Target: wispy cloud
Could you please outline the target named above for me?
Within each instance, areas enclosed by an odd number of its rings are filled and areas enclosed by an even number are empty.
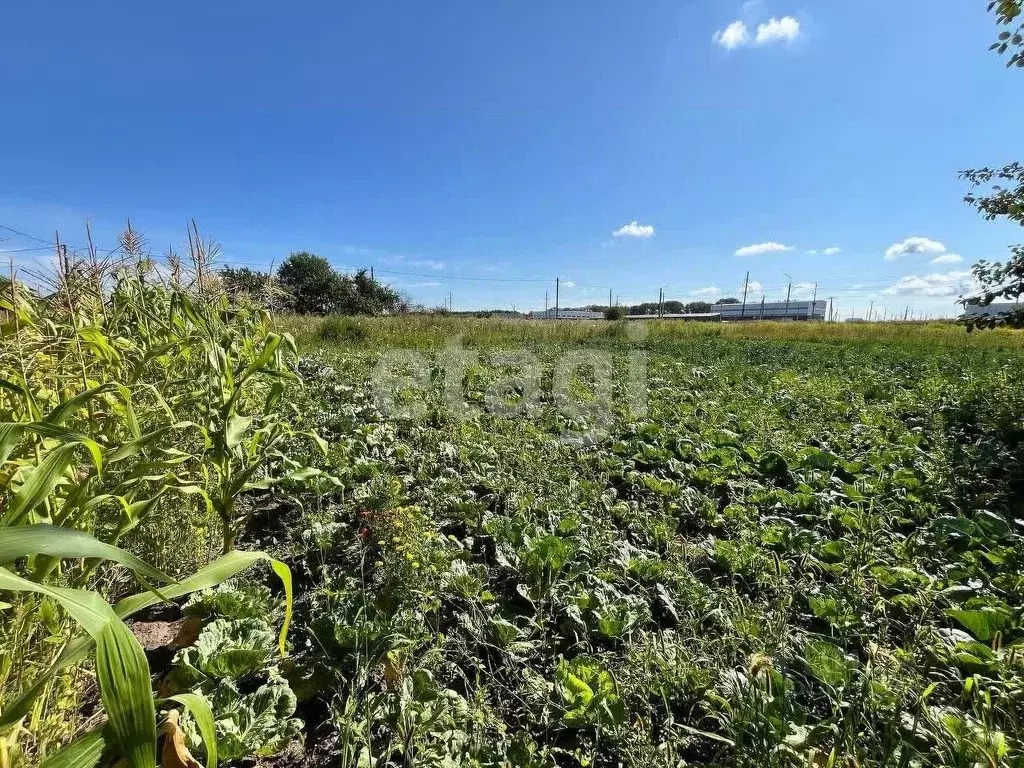
[[[655,233],[655,228],[651,225],[641,225],[635,220],[612,232],[613,237],[623,237],[648,238],[653,237]]]
[[[936,257],[930,262],[933,264],[948,264],[959,263],[963,261],[962,256],[952,253],[947,253]]]
[[[406,261],[405,263],[411,266],[425,268],[433,270],[443,270],[446,266],[446,262],[432,259],[416,259]]]
[[[426,281],[424,282],[402,283],[392,283],[393,287],[401,289],[413,289],[434,287],[438,287],[442,285],[442,283],[435,281]]]
[[[907,238],[902,242],[894,244],[887,249],[885,255],[885,260],[893,260],[905,255],[918,254],[943,254],[946,250],[945,245],[941,242],[924,237],[915,236]]]
[[[785,16],[780,18],[771,18],[767,21],[758,25],[755,43],[761,45],[782,42],[791,43],[800,35],[800,22],[792,16]]]
[[[829,256],[836,255],[842,252],[841,248],[834,246],[821,249],[812,249],[805,252],[809,255],[820,255]]]
[[[714,295],[717,296],[720,292],[717,286],[710,286],[698,289],[689,292],[691,296],[710,296]]]
[[[792,251],[794,247],[775,242],[766,242],[764,243],[754,244],[742,247],[736,250],[735,255],[741,257],[762,255],[767,253]]]
[[[576,288],[576,283],[570,280],[566,280],[561,282],[561,287],[567,289]]]

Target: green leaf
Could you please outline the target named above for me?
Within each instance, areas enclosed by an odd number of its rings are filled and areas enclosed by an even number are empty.
[[[275,353],[283,340],[281,336],[275,333],[268,333],[266,341],[259,357],[244,370],[240,375],[236,377],[239,386],[254,373],[268,364],[273,358]]]
[[[976,639],[982,642],[988,642],[1006,625],[1007,616],[988,608],[975,610],[947,609],[944,613],[958,622],[974,635]]]
[[[60,425],[70,416],[87,405],[88,401],[97,395],[117,390],[118,384],[108,383],[90,389],[58,405],[42,421],[54,425]]]
[[[130,768],[155,768],[156,754],[156,718],[148,663],[141,645],[128,628],[98,593],[81,590],[51,587],[26,580],[0,567],[0,589],[34,592],[54,598],[84,628],[96,645],[96,674],[102,702],[114,737]],[[11,714],[5,710],[4,720]]]
[[[127,626],[120,619],[107,622],[97,639],[96,672],[102,703],[111,729],[130,768],[155,768],[157,735],[155,703],[152,692],[149,667],[142,647]]]
[[[837,687],[843,685],[848,681],[849,671],[846,660],[841,651],[838,647],[826,641],[811,641],[806,647],[804,657],[812,673],[820,680],[829,685]]]
[[[264,668],[272,654],[274,643],[274,636],[267,622],[260,618],[248,618],[241,620],[217,619],[204,627],[194,645],[179,652],[175,658],[175,679],[182,687],[191,688],[198,686],[207,678],[236,680]]]
[[[233,415],[227,422],[225,433],[225,441],[228,448],[231,449],[238,446],[241,442],[246,432],[253,421],[252,417],[244,417]]]
[[[199,730],[207,755],[206,764],[207,768],[216,768],[218,761],[218,749],[214,716],[209,702],[202,695],[194,693],[183,693],[168,697],[168,700],[174,701],[184,706]]]
[[[40,764],[39,768],[94,768],[99,762],[105,747],[104,726],[103,726],[80,737],[67,746],[47,758]]]
[[[30,471],[27,478],[12,500],[10,505],[0,521],[0,526],[11,525],[40,504],[53,490],[72,461],[78,446],[74,444],[66,444],[58,447],[47,453],[43,460]]]
[[[115,562],[151,579],[163,583],[174,582],[173,578],[122,549],[99,541],[85,532],[46,524],[0,527],[0,563],[8,563],[20,557],[43,554],[55,557],[80,559],[95,558]]]
[[[244,570],[260,560],[268,561],[272,569],[282,582],[285,592],[285,616],[279,636],[279,648],[281,655],[285,655],[287,634],[292,612],[292,584],[291,573],[287,565],[261,552],[232,551],[196,572],[193,576],[163,588],[160,593],[167,599],[172,599],[212,587]],[[27,713],[50,679],[62,669],[87,658],[95,644],[92,636],[84,636],[72,641],[46,671],[37,675],[30,686],[0,712],[0,730],[8,729],[19,722]],[[159,602],[161,597],[151,592],[143,592],[123,599],[113,606],[114,613],[122,619],[126,618]],[[18,578],[0,567],[0,589],[9,589],[1,582],[4,574]],[[40,591],[41,586],[19,579],[33,588],[28,591]]]
[[[6,463],[12,452],[23,436],[25,424],[17,422],[8,422],[4,423],[0,423],[0,465]]]
[[[199,426],[192,422],[183,421],[174,424],[161,427],[121,445],[107,455],[107,463],[115,463],[139,454],[147,447],[161,439],[173,430],[177,430]]]

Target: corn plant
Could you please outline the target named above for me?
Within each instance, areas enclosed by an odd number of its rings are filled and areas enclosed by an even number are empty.
[[[0,655],[0,765],[21,752],[20,741],[40,756],[72,733],[76,695],[60,699],[56,692],[91,658],[108,722],[102,733],[89,733],[46,761],[45,765],[86,765],[108,745],[133,767],[152,768],[156,761],[157,723],[146,658],[124,620],[141,609],[218,583],[267,555],[232,552],[179,581],[120,546],[128,539],[150,551],[161,550],[175,573],[188,573],[191,562],[202,563],[204,509],[224,522],[224,550],[229,551],[246,516],[235,513],[237,498],[258,487],[271,487],[284,458],[281,448],[290,434],[274,415],[285,383],[298,381],[288,370],[282,343],[294,353],[294,344],[269,330],[269,316],[255,307],[231,307],[200,281],[198,287],[162,281],[141,253],[138,235],[129,229],[122,243],[128,262],[109,268],[94,259],[73,261],[64,254],[51,292],[31,291],[14,277],[0,283],[0,590],[13,594],[0,636],[5,652]],[[172,542],[154,541],[148,525],[185,512],[191,534]],[[210,721],[200,699],[187,695],[166,705],[188,707],[201,732]],[[282,563],[270,562],[284,582],[288,608],[280,642],[282,654],[291,602],[290,572]],[[110,604],[103,595],[125,592],[125,574],[132,574],[143,591]]]

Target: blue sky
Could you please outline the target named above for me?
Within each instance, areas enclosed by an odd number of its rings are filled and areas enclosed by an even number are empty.
[[[655,300],[662,285],[671,298],[735,296],[749,268],[753,300],[780,298],[791,275],[798,295],[833,295],[841,315],[864,314],[871,301],[901,315],[908,303],[920,312],[952,314],[972,261],[1002,257],[1020,235],[1008,226],[985,222],[963,204],[957,169],[1019,160],[1024,78],[986,50],[998,31],[983,2],[919,0],[760,0],[480,2],[270,3],[13,4],[5,14],[0,75],[0,224],[48,240],[56,229],[72,246],[84,241],[85,218],[105,245],[129,216],[156,252],[181,245],[190,216],[223,245],[223,262],[267,266],[300,249],[316,251],[340,267],[368,266],[428,306],[453,294],[455,308],[496,307],[538,308],[561,276],[564,306],[607,300],[609,287],[624,302]],[[26,269],[46,254],[21,250],[41,244],[4,231],[1,245]]]

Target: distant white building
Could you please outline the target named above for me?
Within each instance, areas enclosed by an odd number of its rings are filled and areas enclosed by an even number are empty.
[[[806,320],[825,321],[828,303],[825,299],[818,301],[762,302],[749,302],[745,305],[738,303],[715,304],[712,308],[712,313],[720,314],[723,321],[738,320]]]
[[[604,313],[600,311],[572,309],[557,309],[557,319],[591,320],[604,318]],[[556,319],[556,310],[552,308],[546,311],[532,313],[532,317],[540,319]]]

